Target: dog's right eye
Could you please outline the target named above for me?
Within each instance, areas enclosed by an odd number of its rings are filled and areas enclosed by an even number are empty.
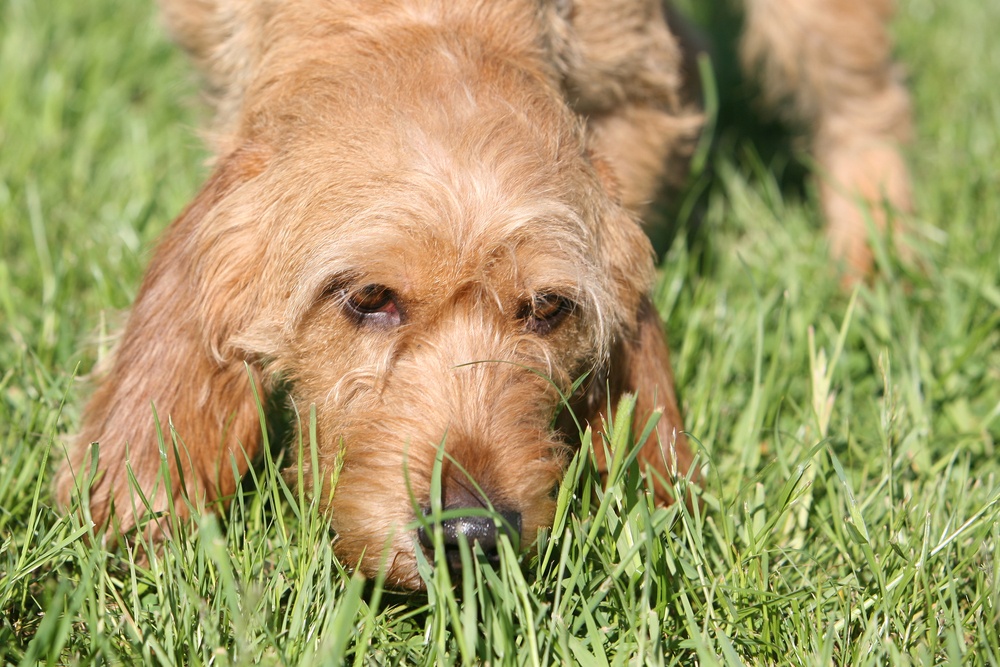
[[[561,324],[564,319],[575,309],[574,303],[567,298],[553,293],[541,293],[535,295],[529,303],[523,305],[518,315],[520,319],[524,320],[527,329],[539,335],[544,335],[549,333]]]
[[[374,284],[365,286],[345,295],[344,306],[346,313],[359,324],[363,324],[387,327],[397,326],[401,323],[402,315],[395,293],[386,286]]]

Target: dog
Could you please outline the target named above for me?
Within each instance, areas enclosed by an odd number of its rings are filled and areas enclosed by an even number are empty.
[[[502,531],[529,546],[554,517],[554,494],[579,435],[564,419],[571,412],[599,438],[610,408],[625,394],[634,394],[636,424],[659,418],[637,457],[660,503],[671,503],[673,479],[697,475],[679,411],[662,322],[649,296],[654,273],[653,252],[640,222],[663,182],[682,176],[703,122],[690,63],[697,55],[672,12],[657,0],[162,0],[166,24],[204,73],[216,115],[210,134],[216,161],[205,186],[165,233],[153,257],[109,368],[102,374],[56,482],[56,499],[67,508],[75,492],[88,492],[91,517],[120,534],[144,525],[158,540],[170,536],[164,514],[229,497],[262,447],[257,401],[286,385],[296,407],[315,406],[318,470],[302,463],[315,486],[337,477],[329,507],[338,558],[369,576],[383,568],[389,586],[421,589],[416,553],[431,546],[426,527],[412,528],[437,505],[456,517],[439,522],[453,557],[459,540],[474,540],[494,556]],[[762,73],[767,95],[811,130],[834,259],[858,276],[871,271],[867,216],[884,227],[888,209],[909,208],[908,178],[898,146],[906,137],[909,115],[906,91],[895,78],[886,26],[892,8],[887,0],[746,0],[745,61]],[[130,473],[152,510],[131,495]],[[99,443],[97,469],[92,469],[92,443]]]

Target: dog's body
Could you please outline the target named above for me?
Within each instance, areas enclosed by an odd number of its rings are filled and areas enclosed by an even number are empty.
[[[91,490],[91,512],[127,531],[141,518],[130,498],[126,461],[156,511],[184,492],[201,501],[228,496],[259,448],[260,430],[251,382],[265,395],[280,376],[298,407],[316,406],[320,470],[311,472],[319,481],[343,462],[331,507],[340,558],[374,573],[388,545],[388,582],[417,588],[416,536],[404,529],[438,500],[448,509],[493,505],[527,543],[552,519],[553,499],[574,434],[552,427],[561,397],[582,374],[589,379],[571,401],[579,416],[599,430],[604,409],[626,391],[637,395],[637,422],[664,413],[639,457],[656,478],[658,499],[669,502],[668,479],[690,467],[660,319],[647,296],[653,273],[651,248],[637,221],[667,172],[682,165],[701,125],[682,50],[657,2],[644,0],[407,0],[360,2],[321,0],[164,0],[167,23],[205,72],[217,105],[215,171],[197,198],[169,229],[149,269],[113,363],[87,408],[82,430],[57,483],[63,504],[89,464],[89,442],[100,442],[100,476]],[[862,213],[848,203],[852,193],[906,207],[905,171],[893,144],[903,123],[850,120],[869,100],[906,121],[906,96],[889,75],[885,3],[868,0],[757,0],[749,4],[751,56],[763,54],[773,94],[790,95],[800,116],[816,127],[817,156],[833,177],[828,195],[834,253],[863,273],[869,262]],[[175,427],[180,461],[169,454],[170,485],[156,482],[162,458],[149,404],[155,404],[168,446]],[[821,31],[825,47],[810,35],[790,40],[767,23],[780,13]],[[435,455],[445,448],[441,499],[430,498]],[[822,18],[825,12],[859,33],[840,41]],[[445,530],[479,536],[494,529],[451,523]],[[861,51],[845,64],[818,62],[844,49]]]

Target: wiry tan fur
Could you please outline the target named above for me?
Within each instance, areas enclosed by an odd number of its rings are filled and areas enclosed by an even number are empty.
[[[640,459],[662,481],[690,467],[661,321],[647,296],[653,273],[651,248],[637,221],[668,172],[681,173],[701,121],[683,73],[692,71],[657,2],[645,0],[397,0],[358,2],[324,0],[163,0],[166,23],[204,71],[217,112],[212,134],[218,163],[202,191],[167,231],[144,280],[113,363],[87,407],[82,428],[57,479],[57,494],[64,506],[87,473],[90,442],[100,442],[100,473],[90,491],[93,516],[127,531],[142,518],[133,513],[126,462],[157,511],[187,512],[184,492],[197,503],[227,497],[258,452],[261,437],[250,379],[265,397],[280,378],[300,408],[317,408],[320,479],[344,458],[331,508],[340,558],[372,574],[388,546],[388,582],[416,588],[414,506],[428,507],[435,453],[445,443],[444,503],[463,503],[475,495],[461,465],[495,505],[522,513],[524,545],[552,520],[553,495],[575,435],[552,428],[560,396],[584,373],[589,380],[572,400],[575,410],[599,431],[604,408],[626,392],[636,393],[638,424],[656,410],[664,412]],[[878,197],[900,178],[889,134],[877,121],[865,124],[862,144],[845,152],[841,141],[863,101],[845,101],[837,86],[870,94],[850,77],[822,73],[838,64],[800,56],[813,34],[774,36],[759,18],[799,0],[756,0],[750,4],[749,58],[763,61],[775,96],[792,95],[798,116],[817,123],[817,149],[838,193]],[[838,41],[829,23],[816,23],[830,49],[862,49],[861,63],[889,77],[882,15],[857,2],[806,3],[817,12],[829,5],[858,16],[867,36]],[[350,301],[367,285],[384,285],[394,293],[399,322],[358,318]],[[542,332],[531,323],[533,298],[548,293],[576,305],[555,327]],[[182,468],[168,451],[172,488],[155,487],[161,457],[150,405],[155,405],[168,444],[175,428]],[[852,262],[865,237],[851,221],[847,244],[833,247]],[[657,497],[669,502],[670,491],[660,484]],[[787,58],[801,69],[790,79]]]

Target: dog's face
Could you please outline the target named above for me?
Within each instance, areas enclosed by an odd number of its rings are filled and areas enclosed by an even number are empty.
[[[390,584],[417,587],[415,519],[431,507],[431,479],[439,446],[444,448],[440,502],[444,508],[492,506],[519,525],[521,543],[529,546],[539,528],[551,522],[556,489],[567,457],[567,442],[552,427],[561,396],[570,392],[572,381],[603,363],[624,320],[632,317],[646,288],[652,258],[647,240],[635,221],[614,201],[585,147],[580,125],[558,97],[538,93],[512,100],[525,86],[465,91],[469,98],[442,100],[412,90],[408,105],[342,105],[329,121],[305,127],[283,124],[281,133],[240,147],[220,169],[223,193],[198,231],[205,287],[204,318],[225,323],[213,344],[221,357],[237,353],[258,360],[288,381],[298,409],[316,408],[321,479],[343,462],[331,507],[340,558],[370,573],[386,562]]]

